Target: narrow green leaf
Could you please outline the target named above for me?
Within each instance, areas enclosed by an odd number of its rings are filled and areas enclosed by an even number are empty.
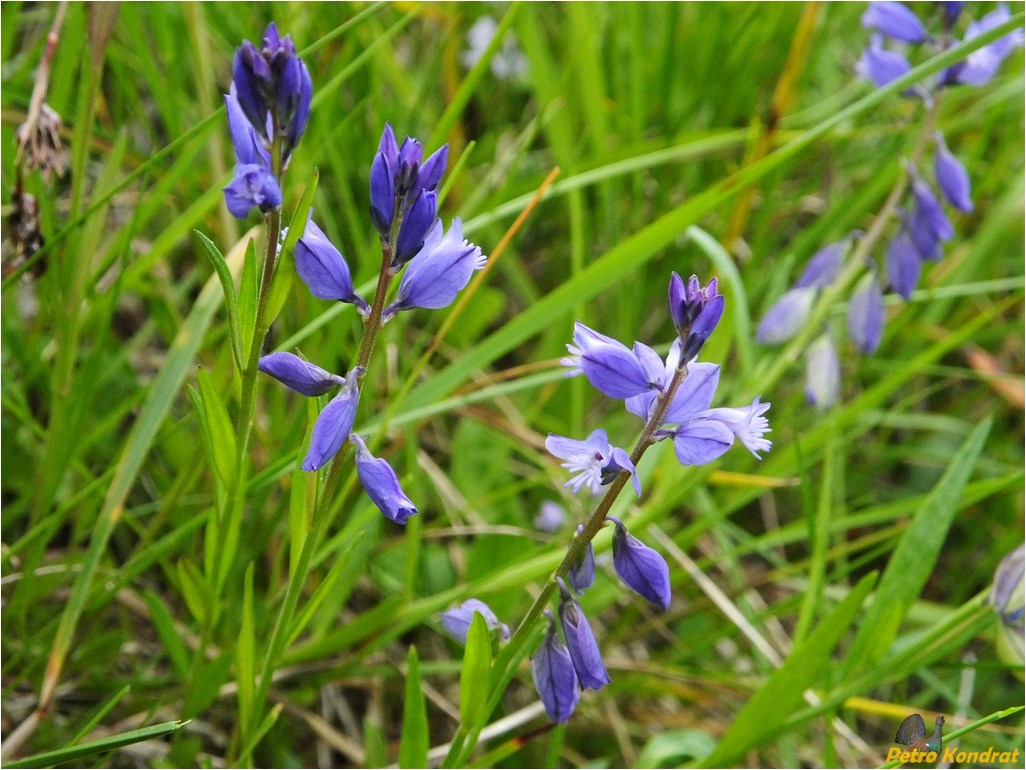
[[[224,257],[214,243],[201,232],[197,230],[194,232],[204,252],[210,261],[221,285],[225,302],[230,340],[237,371],[241,372],[243,367],[242,344],[240,335],[238,298],[232,273]]]
[[[172,616],[161,598],[151,591],[145,591],[142,596],[146,602],[152,622],[173,667],[180,677],[184,679],[187,675],[189,667],[189,654],[174,623]]]
[[[209,439],[210,462],[227,490],[235,490],[238,475],[237,460],[237,445],[234,430],[226,409],[220,399],[206,370],[200,368],[197,375],[203,407],[204,433]]]
[[[399,768],[423,768],[428,766],[429,733],[425,698],[423,693],[417,652],[415,646],[410,646],[408,656],[403,724],[398,761]]]
[[[780,668],[772,674],[742,709],[713,752],[700,762],[703,767],[729,767],[746,751],[777,731],[783,726],[791,712],[801,704],[804,691],[819,680],[835,646],[846,633],[877,578],[875,572],[862,579],[804,642],[794,647],[788,658]]]
[[[276,704],[264,718],[250,737],[249,741],[244,745],[243,749],[242,756],[250,756],[259,742],[275,724],[279,717],[284,707],[282,704]]]
[[[43,768],[70,762],[88,756],[108,751],[147,740],[164,736],[172,733],[188,723],[181,721],[171,721],[115,735],[95,741],[40,754],[11,762],[5,762],[4,766],[8,768]]]
[[[253,579],[254,565],[251,561],[246,570],[244,581],[241,627],[235,652],[236,679],[238,691],[240,734],[245,742],[249,737],[254,715],[254,701],[256,666],[256,647],[254,614]]]
[[[468,633],[460,682],[460,706],[461,724],[468,727],[480,724],[487,718],[485,710],[489,694],[491,662],[491,642],[484,616],[475,612]]]
[[[304,233],[316,190],[319,177],[319,170],[315,169],[305,189],[302,197],[290,220],[288,231],[281,249],[268,295],[264,318],[264,323],[268,328],[280,313],[288,297],[295,275],[295,266],[294,253],[297,242]]]
[[[363,721],[363,743],[365,751],[365,767],[371,768],[384,767],[388,764],[385,735],[381,726],[372,718],[368,716]]]
[[[287,644],[291,644],[304,630],[325,598],[333,593],[336,585],[348,566],[348,556],[351,550],[364,535],[366,530],[362,530],[356,536],[349,540],[335,556],[335,561],[330,570],[308,601],[304,605],[302,610],[294,620]],[[314,479],[313,474],[304,474]]]
[[[182,594],[191,613],[201,626],[205,624],[211,607],[214,603],[214,593],[203,577],[196,565],[188,557],[184,557],[177,562],[177,569]]]
[[[131,690],[131,684],[125,684],[112,696],[105,702],[101,706],[85,724],[79,730],[69,743],[69,746],[79,744],[106,716]]]
[[[241,339],[240,347],[243,364],[247,362],[254,333],[259,287],[259,273],[257,262],[255,239],[249,238],[246,244],[240,280],[239,301],[239,328]],[[244,368],[240,367],[237,371],[242,372]]]
[[[990,431],[992,421],[988,419],[979,424],[967,438],[930,494],[917,510],[910,525],[898,543],[886,568],[847,657],[844,670],[849,675],[862,667],[870,665],[884,655],[896,639],[901,621],[910,607],[918,598],[935,565],[959,506],[964,488],[976,464]]]
[[[316,475],[307,473],[297,468],[293,471],[291,482],[289,505],[289,565],[290,573],[294,573],[308,533],[310,518],[311,508],[316,496]]]

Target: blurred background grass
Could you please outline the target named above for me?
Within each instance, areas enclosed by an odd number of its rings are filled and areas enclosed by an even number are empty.
[[[449,140],[452,175],[442,210],[489,253],[555,165],[558,182],[515,237],[407,396],[401,387],[449,311],[419,312],[386,327],[365,392],[362,432],[389,418],[386,446],[421,512],[404,531],[388,525],[348,481],[305,595],[333,580],[280,667],[270,700],[283,708],[252,756],[265,766],[379,765],[397,760],[408,646],[418,646],[433,747],[454,734],[461,649],[440,635],[436,612],[474,594],[515,624],[589,505],[562,493],[563,472],[541,447],[547,431],[580,437],[601,423],[616,444],[630,445],[638,424],[579,380],[565,381],[556,364],[576,318],[622,340],[669,341],[665,294],[669,271],[722,276],[732,311],[703,356],[724,365],[717,405],[771,400],[774,450],[762,464],[737,449],[709,469],[681,469],[667,451],[645,459],[646,496],[620,502],[638,534],[670,557],[676,601],[662,616],[625,594],[608,568],[584,600],[614,681],[604,692],[585,696],[571,724],[545,732],[526,670],[516,677],[493,720],[511,714],[513,727],[482,747],[484,766],[671,766],[708,757],[716,743],[729,765],[863,766],[880,762],[901,718],[913,710],[949,714],[949,729],[1023,702],[1021,681],[993,653],[994,616],[964,610],[989,584],[998,560],[1023,541],[1023,87],[1021,51],[986,88],[946,91],[937,120],[972,176],[976,212],[955,218],[956,237],[910,303],[892,303],[883,346],[871,359],[845,354],[842,405],[827,415],[804,405],[801,360],[765,381],[781,351],[753,346],[751,327],[816,248],[872,221],[914,143],[922,105],[895,97],[840,123],[739,191],[701,198],[725,177],[820,125],[870,91],[852,72],[867,38],[858,4],[149,4],[121,4],[104,46],[97,7],[71,4],[53,61],[48,103],[62,116],[74,173],[47,184],[30,172],[24,186],[37,197],[46,249],[33,276],[5,280],[3,298],[3,728],[5,737],[31,717],[64,606],[115,480],[125,484],[124,507],[102,552],[51,709],[22,750],[41,752],[169,719],[194,720],[176,735],[85,760],[98,766],[219,766],[241,755],[236,695],[244,571],[253,562],[256,645],[269,636],[290,567],[292,469],[309,425],[305,401],[261,383],[244,542],[223,593],[197,576],[213,489],[189,398],[160,375],[176,364],[190,384],[202,365],[234,411],[230,350],[221,307],[183,365],[168,354],[212,272],[189,231],[201,229],[227,253],[247,228],[227,215],[220,191],[234,162],[220,109],[235,47],[274,20],[303,48],[338,31],[305,57],[314,81],[314,115],[289,170],[285,207],[295,206],[314,167],[320,169],[316,216],[349,261],[359,285],[375,277],[379,256],[367,209],[367,174],[384,121],[434,147]],[[991,417],[994,427],[949,506],[954,517],[920,596],[903,611],[895,643],[872,676],[846,669],[852,631],[810,685],[830,704],[822,714],[794,707],[752,745],[727,730],[753,694],[779,685],[768,674],[865,574],[885,568],[918,509],[976,425]],[[2,159],[5,215],[15,182],[14,130],[23,122],[55,5],[3,3]],[[268,341],[342,372],[354,359],[360,328],[355,315],[314,299],[298,282]],[[467,32],[482,16],[508,16],[527,70],[520,76],[467,78]],[[966,736],[962,747],[1023,747],[1021,713]],[[560,500],[570,512],[566,531],[548,537],[531,526],[544,500]],[[131,441],[146,402],[159,389],[168,400],[151,425],[152,444]],[[669,539],[723,592],[719,606],[659,538]],[[907,667],[894,659],[948,622],[952,630]],[[216,628],[203,629],[204,605],[217,602],[223,615]]]

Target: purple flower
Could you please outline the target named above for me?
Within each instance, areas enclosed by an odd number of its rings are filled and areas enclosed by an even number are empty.
[[[289,353],[278,352],[262,357],[258,363],[258,368],[297,392],[310,396],[323,394],[334,385],[342,385],[340,391],[322,410],[314,425],[309,451],[301,467],[304,471],[314,471],[320,468],[337,453],[350,433],[354,422],[359,398],[358,383],[363,370],[359,367],[355,368],[344,378],[329,373]]]
[[[899,78],[911,70],[911,66],[906,58],[897,53],[884,49],[880,35],[873,35],[870,46],[864,52],[856,66],[856,70],[859,76],[868,80],[878,87],[882,87]]]
[[[451,609],[441,613],[440,619],[443,627],[447,633],[460,643],[465,645],[475,612],[481,615],[490,631],[499,631],[503,641],[508,641],[510,634],[510,628],[505,624],[500,622],[492,610],[482,601],[475,599],[465,600],[458,608]]]
[[[395,272],[418,253],[434,224],[437,205],[435,190],[446,166],[448,149],[446,144],[424,161],[422,147],[418,141],[408,136],[399,147],[390,124],[386,123],[371,170],[370,185],[372,219],[383,243],[391,239],[394,220],[397,214],[401,219],[391,266]]]
[[[246,39],[236,51],[233,66],[233,79],[242,111],[259,136],[266,142],[272,142],[274,130],[284,138],[283,158],[287,161],[306,128],[312,95],[312,82],[306,66],[296,55],[296,48],[289,35],[281,38],[273,21],[266,30],[261,50]]]
[[[575,494],[583,487],[587,487],[593,494],[597,494],[603,485],[611,483],[621,471],[630,472],[636,494],[641,496],[641,485],[634,465],[625,451],[609,444],[606,432],[602,429],[597,429],[584,440],[576,440],[552,434],[548,435],[545,444],[549,452],[555,456],[566,461],[560,465],[576,475],[563,485]]]
[[[929,185],[918,177],[913,177],[911,189],[915,200],[915,206],[908,224],[909,232],[923,260],[935,260],[941,257],[940,242],[949,240],[955,235],[951,223]]]
[[[819,249],[809,260],[803,272],[795,284],[793,288],[804,288],[808,287],[820,289],[828,287],[836,279],[842,267],[844,256],[850,240],[846,239],[841,241],[829,244]]]
[[[1015,48],[1023,45],[1023,30],[1019,28],[971,53],[965,60],[956,64],[941,74],[941,85],[965,84],[979,87],[986,84],[993,79],[1004,60],[1010,55]],[[968,41],[1008,21],[1012,15],[1003,3],[995,10],[987,14],[978,21],[971,22],[966,29],[964,40]]]
[[[914,12],[901,2],[871,2],[869,8],[862,16],[862,26],[874,29],[894,39],[911,43],[919,43],[929,39],[925,28]]]
[[[540,531],[550,533],[554,533],[560,530],[564,525],[566,518],[566,512],[564,508],[556,502],[550,501],[544,501],[541,506],[538,513],[533,520],[533,526]]]
[[[847,323],[850,337],[860,351],[868,356],[876,351],[881,341],[885,319],[885,310],[882,290],[876,279],[875,273],[871,272],[863,278],[849,300]]]
[[[792,338],[802,327],[808,319],[817,290],[812,287],[791,288],[772,305],[760,323],[757,333],[757,341],[766,344],[779,344]]]
[[[697,419],[686,422],[666,435],[672,436],[676,457],[683,466],[695,466],[707,464],[723,455],[733,444],[734,434],[723,422],[703,419]]]
[[[676,391],[663,419],[662,425],[674,427],[660,429],[656,434],[658,439],[672,439],[678,460],[684,465],[699,465],[708,463],[725,453],[738,437],[758,459],[758,452],[768,450],[772,443],[762,437],[769,431],[768,420],[763,416],[771,404],[761,404],[758,398],[748,407],[710,409],[718,383],[720,367],[716,364],[693,362],[688,367],[687,375]],[[625,405],[629,411],[645,420],[649,420],[655,405],[656,392],[652,391],[627,400]],[[671,348],[665,364],[665,377],[672,377],[677,365],[678,348],[675,343]]]
[[[620,519],[608,515],[606,519],[616,525],[613,539],[614,569],[624,584],[650,602],[665,609],[669,607],[671,599],[671,590],[668,564],[658,552],[644,544],[628,532]]]
[[[382,458],[375,458],[370,452],[363,438],[354,434],[351,439],[356,446],[356,467],[358,476],[367,494],[383,514],[397,524],[404,525],[409,517],[417,514],[418,510],[402,490],[396,474],[387,461]]]
[[[253,207],[259,208],[262,213],[267,213],[279,207],[282,201],[281,192],[276,178],[263,164],[240,164],[235,167],[235,175],[232,181],[223,188],[227,207],[232,215],[240,219],[245,219]]]
[[[571,566],[568,575],[571,586],[576,593],[581,594],[594,583],[595,575],[595,560],[593,544],[589,541],[583,553],[576,563]],[[578,538],[583,531],[583,525],[578,525],[576,532]]]
[[[807,372],[806,395],[810,403],[821,408],[827,408],[835,404],[839,397],[840,389],[840,366],[835,347],[829,334],[824,334],[807,350]]]
[[[295,260],[297,272],[314,296],[321,299],[342,301],[356,305],[361,315],[367,315],[370,309],[365,300],[355,291],[348,266],[343,256],[313,220],[313,213],[311,209],[304,235],[298,240],[295,251]]]
[[[436,222],[437,204],[436,192],[426,191],[416,197],[406,210],[397,236],[395,250],[390,267],[392,271],[396,272],[416,255],[425,244],[425,240]]]
[[[460,219],[456,217],[444,237],[441,220],[436,220],[419,253],[409,262],[400,285],[395,301],[386,308],[383,316],[386,320],[401,311],[417,307],[431,309],[443,308],[452,303],[460,290],[465,288],[474,272],[483,268],[487,258],[483,256],[480,248],[464,239]]]
[[[946,199],[956,208],[964,212],[971,212],[973,208],[970,180],[966,169],[947,147],[943,136],[938,130],[934,135],[936,146],[934,169],[937,183],[940,190]]]
[[[560,597],[559,615],[564,635],[575,672],[582,688],[598,690],[611,682],[603,662],[597,641],[580,605],[566,586],[563,580],[559,578]]]
[[[258,369],[276,379],[291,389],[307,396],[320,396],[335,386],[345,385],[346,380],[292,354],[285,352],[276,352],[263,357],[258,361]]]
[[[670,311],[677,333],[683,344],[682,356],[686,360],[690,360],[698,354],[716,327],[723,313],[725,301],[723,296],[718,293],[717,281],[714,277],[704,289],[696,276],[692,275],[686,285],[677,273],[673,271],[668,289]]]
[[[763,403],[757,395],[750,406],[735,408],[724,407],[709,409],[702,413],[703,418],[720,422],[729,429],[740,442],[758,459],[762,459],[758,452],[763,451],[770,451],[773,442],[763,437],[771,431],[768,420],[764,415],[771,406],[770,402]]]
[[[592,385],[611,398],[624,399],[638,395],[659,385],[653,383],[637,355],[621,343],[597,332],[576,321],[573,337],[573,344],[568,344],[567,349],[571,355],[561,360],[561,364],[571,368],[566,376],[574,376],[583,372]]]
[[[906,228],[902,227],[888,245],[885,257],[885,265],[888,279],[893,289],[905,299],[909,299],[918,282],[921,270],[921,257],[911,236]]]
[[[671,438],[679,462],[684,465],[701,465],[713,461],[727,451],[735,440],[734,431],[721,419],[709,416],[711,403],[717,386],[720,368],[717,364],[695,363],[689,367],[688,375],[680,385],[666,413],[664,424],[675,425],[674,428],[660,430],[657,435],[660,439]]]
[[[242,165],[259,164],[270,170],[271,166],[270,155],[253,126],[246,117],[239,103],[236,85],[232,82],[229,94],[225,94],[224,98],[230,133],[237,163]]]
[[[546,610],[549,626],[546,636],[541,646],[532,658],[532,676],[536,689],[550,718],[557,723],[565,723],[573,713],[579,700],[579,684],[571,656],[567,648],[559,639],[552,614]]]

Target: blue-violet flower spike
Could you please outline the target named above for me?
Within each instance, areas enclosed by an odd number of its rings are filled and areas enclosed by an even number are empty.
[[[962,163],[950,152],[941,133],[937,131],[934,136],[936,144],[935,163],[934,167],[937,184],[944,197],[956,208],[964,212],[971,212],[973,208],[969,175]]]
[[[454,301],[457,295],[469,282],[474,272],[483,268],[487,259],[482,253],[480,247],[470,243],[463,237],[461,220],[457,217],[444,237],[441,220],[436,220],[420,251],[409,263],[403,276],[395,301],[385,309],[383,316],[386,320],[401,311],[416,308],[438,309],[446,307]]]
[[[397,524],[404,525],[409,517],[418,514],[417,508],[402,490],[395,472],[384,458],[375,458],[370,452],[363,438],[355,434],[351,438],[356,447],[356,467],[358,476],[367,494],[383,514]]]
[[[869,355],[875,352],[881,342],[885,319],[885,311],[883,293],[874,273],[871,272],[863,278],[852,295],[849,303],[847,321],[849,334],[858,349],[864,354]]]
[[[541,646],[532,658],[532,676],[536,690],[550,718],[557,723],[565,723],[573,713],[580,697],[579,684],[571,656],[567,648],[559,639],[552,614],[547,609],[544,613],[548,619],[549,629]]]
[[[339,393],[322,410],[315,423],[312,434],[310,447],[300,469],[307,471],[316,471],[328,462],[339,450],[352,430],[359,401],[358,378],[363,369],[357,367],[350,371]]]
[[[928,39],[928,34],[924,26],[915,13],[902,3],[898,2],[886,1],[882,2],[871,2],[869,8],[862,16],[862,25],[867,28],[874,29],[893,39],[911,43],[920,43]]]
[[[361,315],[367,315],[370,309],[366,301],[355,292],[349,268],[344,257],[313,220],[313,213],[311,209],[304,235],[298,240],[295,250],[295,260],[297,273],[316,298],[341,301],[356,305]]]
[[[606,519],[616,525],[613,540],[613,560],[615,572],[626,586],[650,602],[664,609],[669,607],[671,600],[671,592],[669,568],[665,560],[658,552],[644,544],[628,532],[620,519],[608,515]]]
[[[440,619],[443,627],[453,638],[461,644],[466,644],[469,631],[475,613],[480,614],[483,618],[488,629],[492,631],[499,631],[503,641],[508,641],[510,633],[508,626],[500,622],[494,612],[483,602],[477,599],[470,599],[465,601],[457,608],[451,609],[441,613]]]
[[[612,482],[621,471],[628,471],[631,475],[636,493],[640,496],[641,492],[640,480],[637,475],[636,469],[625,451],[609,444],[606,432],[602,429],[597,429],[584,440],[576,440],[552,434],[548,435],[545,444],[548,451],[556,457],[567,461],[560,465],[576,475],[563,485],[575,494],[584,486],[594,494],[600,492],[601,486]]]
[[[263,357],[258,361],[258,369],[274,378],[291,389],[307,396],[316,396],[324,394],[333,387],[345,384],[345,379],[287,352],[276,352]]]
[[[589,541],[584,552],[578,561],[571,566],[568,575],[571,587],[577,594],[581,594],[594,583],[595,575],[595,561],[593,544]],[[576,532],[578,538],[583,531],[583,525],[578,525]]]
[[[558,578],[560,593],[559,615],[564,635],[573,665],[582,688],[598,690],[611,682],[603,662],[597,641],[580,605],[566,586],[562,578]]]
[[[840,394],[840,365],[833,342],[829,334],[823,334],[807,351],[807,374],[806,395],[810,403],[821,408],[828,408],[837,402]]]

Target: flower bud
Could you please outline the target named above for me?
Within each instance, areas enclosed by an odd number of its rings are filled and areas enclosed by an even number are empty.
[[[597,641],[580,605],[560,577],[559,582],[561,597],[559,608],[559,615],[564,635],[574,668],[582,688],[598,690],[611,682],[603,662]]]
[[[628,532],[620,519],[608,515],[606,519],[614,524],[615,530],[613,539],[614,569],[624,584],[650,602],[664,609],[669,607],[671,599],[669,568],[665,560],[658,552],[644,544]]]
[[[565,723],[573,713],[579,700],[579,684],[572,659],[566,646],[559,640],[552,615],[549,611],[545,611],[549,626],[546,636],[541,646],[532,658],[532,676],[536,690],[550,718],[557,723]]]

